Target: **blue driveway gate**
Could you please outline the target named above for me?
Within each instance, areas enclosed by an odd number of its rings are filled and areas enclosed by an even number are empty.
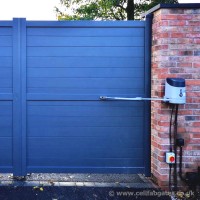
[[[126,101],[100,101],[99,96],[149,97],[149,84],[148,48],[149,42],[146,36],[148,32],[148,23],[144,21],[123,22],[95,22],[91,21],[47,22],[26,21],[25,19],[15,19],[11,21],[0,21],[0,172],[10,172],[16,175],[22,175],[33,172],[69,172],[82,173],[86,172],[95,173],[142,173],[149,174],[150,167],[149,110],[149,103],[140,101],[136,102]]]

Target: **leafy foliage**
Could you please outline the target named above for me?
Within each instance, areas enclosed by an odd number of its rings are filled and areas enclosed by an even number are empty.
[[[129,20],[140,19],[140,14],[148,10],[156,5],[160,3],[168,3],[173,4],[178,3],[178,0],[123,0],[60,0],[61,7],[56,7],[56,12],[59,20]]]

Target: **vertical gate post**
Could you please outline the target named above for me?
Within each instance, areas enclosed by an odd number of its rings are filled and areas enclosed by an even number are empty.
[[[13,21],[13,164],[14,168],[13,172],[14,176],[24,176],[26,173],[26,20],[22,18],[20,19],[15,18]]]
[[[149,98],[151,95],[151,54],[152,34],[152,22],[153,16],[152,14],[148,14],[146,17],[145,30],[145,93]],[[146,101],[145,104],[145,134],[146,132],[144,140],[145,166],[145,176],[151,176],[151,143],[150,145],[151,137],[151,128],[150,130],[151,124],[151,103],[150,101]]]

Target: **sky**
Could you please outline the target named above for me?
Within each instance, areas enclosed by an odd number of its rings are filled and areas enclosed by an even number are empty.
[[[59,5],[59,0],[0,0],[0,20],[12,20],[12,18],[25,18],[28,20],[57,20],[56,18],[56,14],[54,10],[54,7]],[[200,3],[200,0],[179,0],[179,3]]]

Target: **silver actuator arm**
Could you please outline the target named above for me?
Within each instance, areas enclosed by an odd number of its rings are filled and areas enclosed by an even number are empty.
[[[136,97],[132,98],[120,97],[112,97],[104,96],[100,96],[100,100],[118,100],[133,101],[140,101],[147,100],[151,101],[153,100],[162,101],[166,101],[164,102],[170,101],[170,99],[164,98],[150,98]]]

